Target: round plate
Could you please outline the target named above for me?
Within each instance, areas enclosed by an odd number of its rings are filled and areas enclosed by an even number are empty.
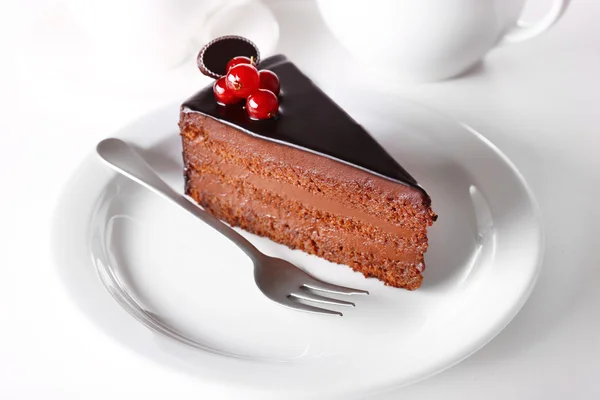
[[[446,369],[482,347],[505,327],[526,301],[539,274],[543,240],[537,205],[521,174],[497,148],[475,131],[447,117],[407,101],[392,97],[382,100],[382,94],[341,91],[331,93],[429,192],[439,219],[430,230],[423,286],[414,292],[388,287],[349,269],[245,233],[265,253],[284,258],[325,281],[370,290],[370,296],[355,298],[357,307],[344,310],[343,318],[315,315],[288,310],[266,299],[254,285],[250,259],[224,238],[168,202],[111,171],[92,153],[67,184],[56,212],[53,236],[58,271],[74,301],[108,335],[152,360],[204,379],[242,388],[260,388],[288,396],[367,394],[408,384]],[[132,143],[165,180],[181,191],[183,186],[181,148],[177,127],[179,105],[172,105],[150,114],[113,134]],[[97,269],[108,265],[139,305],[173,330],[202,344],[202,349],[193,348],[147,328],[124,311],[103,286]]]

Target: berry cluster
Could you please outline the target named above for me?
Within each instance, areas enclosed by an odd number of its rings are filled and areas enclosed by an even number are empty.
[[[251,59],[247,57],[239,56],[231,59],[228,63],[226,68],[227,74],[216,80],[213,86],[213,91],[217,102],[223,105],[228,105],[235,104],[245,99],[246,103],[246,110],[251,119],[268,119],[276,115],[279,106],[278,95],[280,91],[280,86],[279,79],[276,74],[268,70],[262,70],[258,71]]]

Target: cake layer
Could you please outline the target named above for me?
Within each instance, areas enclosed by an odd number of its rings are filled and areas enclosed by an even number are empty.
[[[242,185],[236,186],[223,183],[217,175],[203,174],[189,168],[186,172],[188,194],[204,208],[214,215],[230,224],[259,235],[268,237],[293,249],[299,249],[339,264],[345,264],[367,276],[373,276],[392,286],[413,290],[419,287],[422,281],[423,255],[422,251],[411,251],[408,247],[402,250],[395,246],[371,240],[354,232],[348,232],[337,228],[335,224],[329,224],[314,218],[301,207],[289,211],[273,203],[272,198],[259,189],[252,191]]]
[[[363,274],[379,278],[389,285],[414,290],[420,285],[424,266],[423,255],[427,248],[426,232],[435,215],[430,209],[428,196],[410,186],[403,185],[340,162],[291,147],[263,140],[201,114],[183,112],[180,120],[186,169],[186,192],[211,213],[233,225],[334,262],[348,265]]]

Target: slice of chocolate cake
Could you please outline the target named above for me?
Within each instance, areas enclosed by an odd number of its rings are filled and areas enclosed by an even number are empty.
[[[232,225],[339,264],[345,264],[369,277],[375,277],[392,286],[414,290],[420,286],[425,265],[423,256],[428,246],[427,229],[436,218],[428,195],[406,171],[358,124],[326,95],[292,63],[282,56],[275,56],[262,61],[258,67],[273,71],[279,77],[281,85],[280,107],[278,117],[264,120],[251,120],[241,104],[225,106],[216,103],[211,86],[201,91],[182,104],[180,124],[185,168],[186,193],[208,211]]]

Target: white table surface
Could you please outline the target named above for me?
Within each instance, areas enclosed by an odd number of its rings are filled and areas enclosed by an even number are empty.
[[[392,87],[366,79],[353,69],[348,57],[322,25],[313,1],[269,2],[281,25],[280,48],[324,87],[350,78],[355,85],[373,85],[425,104],[458,118],[484,134],[514,161],[536,193],[544,218],[547,247],[543,270],[531,298],[511,324],[485,348],[453,368],[414,385],[374,398],[381,399],[527,399],[600,398],[600,291],[597,286],[600,281],[600,208],[600,0],[574,1],[563,20],[548,33],[530,42],[494,50],[480,67],[466,76],[445,82],[407,87]],[[3,115],[0,119],[0,175],[3,187],[0,203],[0,231],[3,257],[0,278],[0,399],[76,399],[137,398],[210,399],[250,397],[164,369],[121,346],[96,328],[68,299],[55,273],[49,241],[51,214],[61,187],[96,142],[130,120],[165,103],[183,99],[207,82],[191,65],[149,79],[104,74],[91,66],[89,57],[80,51],[86,42],[73,25],[63,7],[52,1],[33,1],[3,6],[2,37],[10,45],[0,60],[0,86]],[[546,2],[532,0],[541,10]]]

